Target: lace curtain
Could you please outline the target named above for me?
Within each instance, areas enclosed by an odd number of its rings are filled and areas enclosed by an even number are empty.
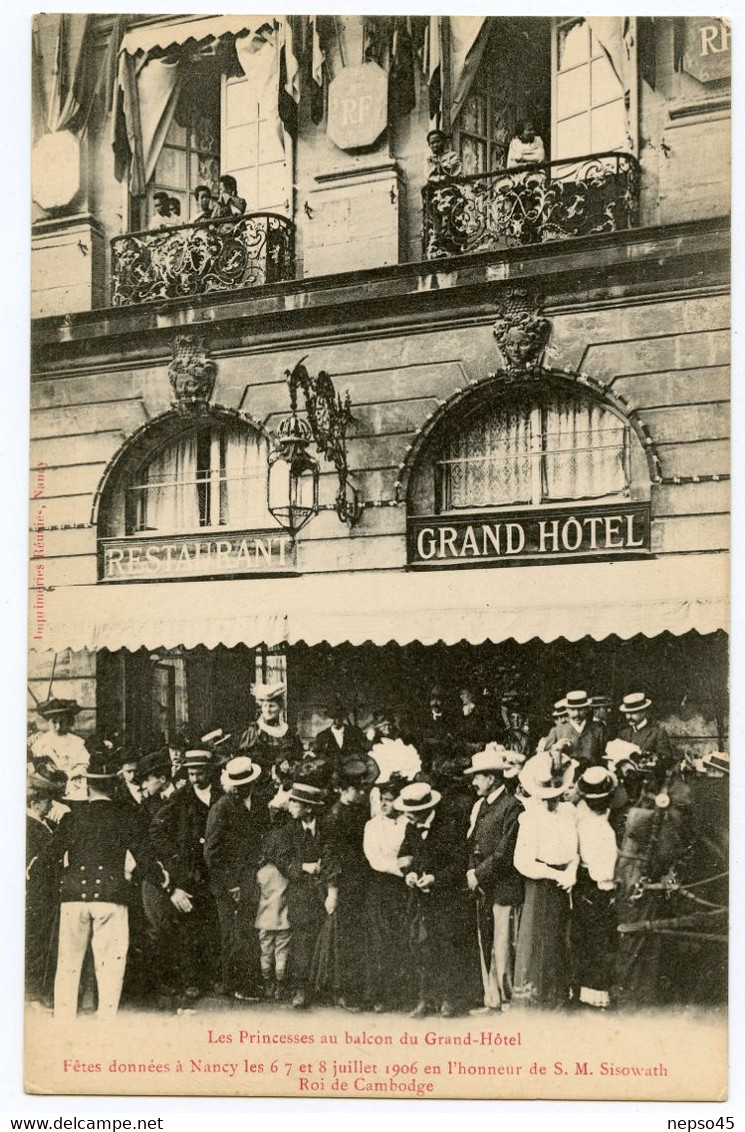
[[[627,434],[624,424],[613,414],[594,404],[567,397],[559,397],[541,407],[496,405],[481,415],[472,417],[461,432],[451,438],[440,464],[443,488],[441,498],[445,510],[600,498],[625,492],[627,488],[626,452]]]
[[[220,509],[220,522],[234,529],[251,528],[274,525],[267,508],[267,470],[268,458],[266,442],[258,433],[245,429],[232,431],[225,435],[224,460],[225,490],[222,495]]]
[[[543,428],[542,497],[547,501],[599,498],[623,492],[626,487],[625,448],[625,427],[619,419],[598,405],[566,399],[551,405],[544,410]]]
[[[531,495],[530,440],[530,409],[508,409],[500,407],[486,416],[472,419],[468,428],[452,439],[444,464],[446,507],[456,509],[460,508],[494,506],[530,502]]]
[[[140,529],[173,534],[197,530],[201,527],[225,526],[235,530],[272,526],[267,507],[267,474],[268,458],[266,440],[251,429],[213,430],[207,439],[195,432],[181,438],[163,449],[149,464],[142,484],[134,489],[140,497]]]
[[[200,524],[200,514],[197,487],[197,434],[192,433],[163,449],[148,466],[143,490],[142,527],[147,530],[154,530],[166,533],[178,533],[198,528]]]

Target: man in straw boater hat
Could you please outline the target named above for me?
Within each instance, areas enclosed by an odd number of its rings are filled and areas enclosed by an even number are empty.
[[[254,928],[259,893],[256,876],[261,861],[262,839],[269,825],[267,809],[255,796],[255,785],[263,770],[247,756],[240,755],[225,762],[222,777],[228,792],[218,799],[208,813],[204,849],[209,875],[209,886],[216,901],[221,937],[222,984],[225,993],[239,999],[257,998],[261,996],[261,980],[258,944]]]
[[[118,1010],[125,970],[129,941],[127,862],[131,856],[140,874],[169,891],[173,884],[154,854],[136,814],[128,807],[115,799],[119,764],[106,741],[89,739],[90,760],[86,774],[88,789],[88,801],[76,805],[63,818],[55,834],[54,857],[61,864],[59,945],[54,990],[54,1014],[61,1021],[72,1020],[76,1016],[81,972],[89,941],[92,949],[98,992],[98,1019],[112,1018]]]
[[[309,1002],[311,969],[318,936],[326,919],[325,896],[320,878],[323,831],[323,812],[327,799],[326,789],[308,782],[296,781],[290,790],[288,809],[292,820],[277,829],[276,835],[266,853],[268,863],[273,864],[287,881],[286,899],[291,937],[289,960],[289,978],[293,994],[292,1004],[295,1009],[303,1009]]]
[[[83,738],[71,730],[76,716],[82,709],[76,700],[50,696],[47,700],[37,703],[36,711],[48,723],[48,730],[37,733],[31,744],[31,751],[34,757],[50,757],[58,768],[67,775],[66,799],[83,800],[86,796],[85,772],[89,757]]]
[[[456,821],[447,818],[440,809],[441,795],[426,782],[414,782],[404,787],[395,803],[396,807],[409,821],[401,850],[402,869],[411,900],[413,953],[418,981],[418,1002],[411,1016],[420,1017],[439,1012],[442,1017],[452,1017],[461,1012],[465,990],[464,956],[468,949],[468,918],[464,878],[469,864],[464,832]]]
[[[653,775],[662,779],[664,775],[673,765],[675,757],[669,737],[664,727],[650,718],[651,699],[643,692],[634,692],[624,697],[619,709],[625,718],[626,723],[619,731],[619,738],[636,746],[639,752],[634,760],[641,773],[647,776]]]
[[[210,751],[198,748],[186,751],[183,764],[189,780],[155,815],[150,830],[152,844],[176,886],[171,896],[171,913],[176,970],[175,982],[184,999],[192,1003],[216,984],[217,978],[220,936],[214,899],[210,890],[204,851],[208,813],[220,796],[214,757]]]
[[[50,998],[52,965],[56,960],[54,936],[58,902],[57,871],[53,849],[54,841],[54,824],[47,820],[54,800],[61,798],[66,788],[67,777],[49,761],[39,759],[39,765],[29,767],[27,779],[25,946],[26,995],[29,1000],[47,1002]]]
[[[555,724],[546,738],[544,749],[551,751],[560,741],[568,741],[572,758],[576,759],[581,768],[588,765],[602,765],[606,739],[604,728],[593,720],[593,703],[586,691],[577,690],[566,693],[567,721]]]
[[[484,1013],[506,1009],[511,1002],[514,970],[514,944],[517,932],[517,921],[524,894],[523,880],[513,862],[522,805],[506,788],[505,773],[515,769],[509,752],[498,743],[490,743],[483,751],[472,756],[471,764],[465,771],[477,796],[471,815],[467,837],[469,858],[466,880],[468,889],[476,898],[476,922],[485,1005],[477,1011]]]

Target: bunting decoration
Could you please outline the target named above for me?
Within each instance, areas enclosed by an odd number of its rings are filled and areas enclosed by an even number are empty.
[[[411,31],[411,17],[395,16],[391,49],[391,60],[388,81],[388,113],[391,120],[411,112],[416,104],[416,90],[415,57]]]
[[[321,122],[324,112],[324,69],[326,56],[322,45],[320,23],[323,17],[311,16],[311,119],[315,125]]]
[[[439,128],[442,124],[442,74],[441,41],[441,16],[431,16],[429,20],[427,41],[425,47],[425,64],[429,94],[429,117],[431,126]]]
[[[301,38],[300,21],[302,17],[290,16],[285,18],[280,30],[278,111],[280,120],[287,134],[294,139],[298,136],[298,107],[300,99],[300,69],[297,53],[301,51]]]

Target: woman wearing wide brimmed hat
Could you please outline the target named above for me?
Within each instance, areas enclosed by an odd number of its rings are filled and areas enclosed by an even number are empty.
[[[603,767],[590,767],[585,770],[577,782],[577,792],[580,800],[576,808],[580,863],[572,899],[571,942],[573,965],[573,983],[578,992],[579,1002],[591,1007],[606,1008],[610,1005],[610,992],[613,981],[617,946],[617,929],[614,902],[614,874],[618,855],[615,835],[608,819],[611,800],[618,786],[616,774]]]
[[[528,760],[519,775],[520,783],[530,801],[520,818],[514,860],[515,866],[525,879],[525,896],[518,933],[513,998],[516,1003],[560,1008],[568,999],[570,979],[567,937],[570,909],[570,892],[575,883],[579,860],[575,808],[562,799],[573,783],[577,764],[558,747],[551,752],[543,752]]]
[[[258,706],[259,714],[257,720],[250,724],[239,740],[239,753],[249,755],[264,771],[258,790],[263,797],[271,794],[271,767],[282,761],[295,762],[302,759],[304,752],[302,743],[297,733],[284,718],[286,685],[280,682],[256,682],[250,689]]]
[[[34,758],[50,757],[59,770],[63,771],[67,777],[65,799],[82,800],[86,797],[85,773],[89,760],[89,755],[82,737],[71,730],[75,717],[83,710],[77,700],[52,697],[36,705],[36,711],[47,723],[48,729],[35,735],[30,747]]]

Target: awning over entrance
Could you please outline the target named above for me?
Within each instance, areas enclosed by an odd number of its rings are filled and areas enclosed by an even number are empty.
[[[694,555],[642,561],[434,572],[348,573],[281,578],[83,586],[43,593],[42,608],[37,593],[31,594],[30,641],[32,649],[131,649],[203,645],[207,647],[289,643],[407,643],[515,641],[619,637],[625,639],[641,634],[652,637],[666,631],[678,635],[694,630],[704,634],[728,628],[729,558],[725,555]]]
[[[226,35],[242,35],[274,21],[275,17],[255,15],[212,16],[192,17],[171,22],[145,25],[128,31],[122,39],[120,50],[132,56],[143,54],[147,55],[156,50],[164,52],[192,40],[201,43],[218,39]]]

